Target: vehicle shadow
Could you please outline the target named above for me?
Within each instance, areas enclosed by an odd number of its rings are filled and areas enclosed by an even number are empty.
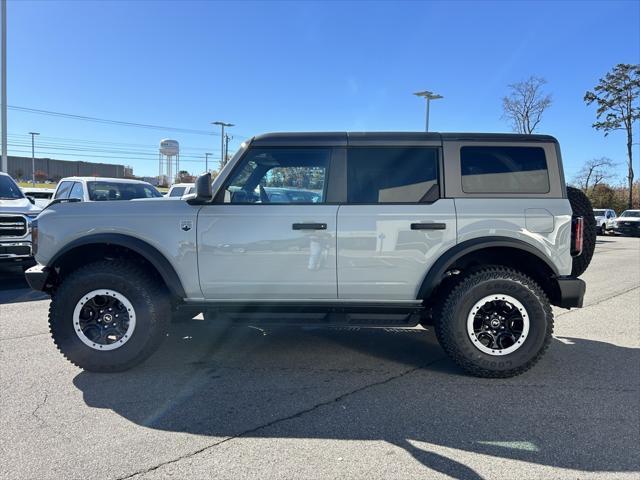
[[[384,440],[405,450],[425,466],[455,478],[480,479],[480,475],[457,459],[429,450],[431,445],[551,466],[588,471],[638,471],[640,462],[637,446],[639,439],[638,372],[640,349],[625,348],[602,342],[580,339],[554,339],[546,357],[533,370],[513,379],[495,380],[468,377],[444,356],[432,332],[421,329],[262,329],[239,327],[227,329],[192,320],[188,325],[175,325],[163,347],[146,364],[121,374],[95,374],[82,371],[73,381],[89,407],[106,408],[139,425],[155,429],[217,437],[310,438],[356,440]]]
[[[18,265],[6,264],[8,265],[0,265],[0,304],[15,303],[42,300],[50,298],[47,294],[33,290],[31,288],[26,281],[22,267]]]

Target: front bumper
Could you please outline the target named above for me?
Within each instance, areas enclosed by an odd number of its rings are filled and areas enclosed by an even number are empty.
[[[586,285],[584,281],[578,278],[567,276],[565,277],[558,277],[557,279],[560,295],[557,306],[564,308],[582,308],[584,296],[586,289]]]
[[[40,291],[47,291],[47,283],[50,277],[51,270],[48,267],[38,264],[30,268],[25,271],[25,276],[28,283],[32,289]]]
[[[619,224],[613,228],[614,232],[620,234],[625,235],[640,236],[640,222],[628,222],[632,225],[621,225]]]
[[[30,241],[22,241],[4,241],[0,242],[0,261],[5,260],[13,260],[28,259],[32,257],[32,245]]]

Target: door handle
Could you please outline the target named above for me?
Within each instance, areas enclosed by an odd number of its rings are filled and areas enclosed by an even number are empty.
[[[446,229],[446,224],[444,223],[411,223],[411,230],[442,230]]]
[[[292,225],[292,229],[295,230],[326,230],[327,228],[327,224],[325,223],[293,223]]]

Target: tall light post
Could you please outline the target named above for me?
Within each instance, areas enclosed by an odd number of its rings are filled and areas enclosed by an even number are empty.
[[[227,123],[220,121],[214,121],[216,122],[211,122],[211,124],[221,126],[221,158],[220,162],[221,168],[223,167],[225,163],[224,154],[225,140],[225,136],[224,131],[225,127],[231,127],[235,126],[235,125],[231,123]]]
[[[208,157],[213,154],[211,153],[205,153],[205,173],[207,173],[209,172],[208,165]]]
[[[2,44],[1,51],[1,101],[1,119],[0,121],[2,130],[0,171],[8,172],[7,141],[7,67],[7,22],[6,18],[7,12],[7,4],[6,0],[0,0],[2,20],[1,21],[1,40]]]
[[[442,96],[434,93],[430,91],[424,91],[420,92],[417,92],[413,94],[426,99],[426,127],[425,131],[428,132],[429,130],[429,119],[430,105],[430,101],[445,98]]]
[[[35,187],[35,145],[34,141],[35,137],[36,136],[40,134],[37,132],[28,132],[31,136],[32,144],[32,186]]]

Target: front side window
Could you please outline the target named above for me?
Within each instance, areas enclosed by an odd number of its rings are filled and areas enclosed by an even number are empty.
[[[55,199],[59,199],[60,198],[64,199],[68,198],[69,194],[74,182],[68,181],[63,181],[65,182],[61,182],[55,194]]]
[[[438,149],[429,147],[353,147],[348,150],[347,175],[348,203],[417,203],[432,201],[438,198]]]
[[[163,196],[154,187],[144,184],[97,181],[91,181],[87,183],[88,194],[91,201],[99,201],[128,200],[142,198],[153,198]]]
[[[15,199],[20,199],[24,196],[22,192],[13,179],[9,177],[4,175],[0,175],[0,199],[12,200]]]
[[[461,162],[462,190],[466,193],[511,193],[515,194],[548,193],[550,188],[546,159],[544,149],[539,147],[475,146],[466,146],[461,148],[460,154]]]
[[[326,182],[331,150],[323,148],[257,148],[249,150],[241,163],[231,176],[226,185],[225,202],[237,204],[260,204],[264,203],[293,204],[299,204],[320,203],[324,202]]]
[[[175,187],[171,189],[169,196],[172,197],[182,197],[185,191],[185,187]]]
[[[70,198],[83,200],[83,188],[82,183],[78,182],[75,182],[70,192],[69,197]]]

